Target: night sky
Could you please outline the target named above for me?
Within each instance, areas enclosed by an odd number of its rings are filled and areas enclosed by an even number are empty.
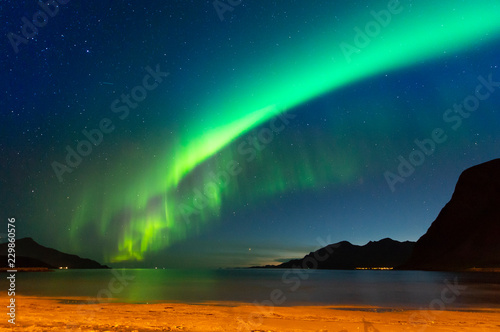
[[[0,98],[1,208],[5,231],[8,217],[15,217],[17,238],[31,236],[40,244],[116,266],[143,267],[218,267],[269,264],[303,255],[326,244],[346,240],[358,245],[388,237],[398,240],[416,240],[423,235],[453,192],[458,177],[464,169],[500,156],[500,4],[496,1],[298,1],[61,1],[59,7],[38,5],[37,1],[5,1],[0,4],[2,25]]]

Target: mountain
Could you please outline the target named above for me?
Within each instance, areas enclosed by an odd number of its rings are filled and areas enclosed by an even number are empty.
[[[496,159],[470,168],[460,175],[451,199],[441,211],[426,233],[417,242],[413,253],[408,263],[402,267],[405,269],[440,270],[460,270],[472,268],[500,268],[500,159]]]
[[[397,267],[404,263],[409,259],[415,243],[410,241],[400,242],[388,238],[378,241],[370,242],[362,246],[354,245],[349,242],[345,241],[329,245],[314,252],[310,253],[303,258],[288,261],[279,265],[273,266],[268,265],[266,268],[306,268],[329,269],[338,269],[347,270],[359,268]]]
[[[16,263],[16,267],[67,267],[70,269],[93,269],[110,268],[100,264],[97,262],[89,259],[81,258],[78,256],[64,253],[57,250],[45,247],[36,242],[31,238],[24,238],[22,239],[16,240],[15,245]],[[0,253],[8,253],[8,243],[0,244]],[[4,259],[2,264],[7,264],[7,259]]]
[[[15,266],[17,267],[30,268],[34,267],[39,268],[45,268],[52,269],[57,268],[39,260],[33,258],[21,256],[16,255],[15,260]],[[1,261],[3,265],[0,265],[0,269],[1,267],[5,268],[8,268],[7,263],[8,265],[8,258],[12,258],[11,257],[5,256],[0,256],[0,261]]]

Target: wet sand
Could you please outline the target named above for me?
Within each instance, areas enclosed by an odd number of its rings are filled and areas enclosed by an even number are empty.
[[[7,322],[7,306],[9,299],[3,294],[1,300],[3,311],[0,331],[181,331],[194,331],[198,332],[219,331],[328,331],[336,332],[371,331],[387,332],[392,331],[500,331],[500,309],[482,309],[471,311],[435,311],[401,310],[392,308],[315,306],[279,307],[259,307],[250,304],[230,303],[183,304],[179,303],[128,304],[116,303],[89,303],[89,299],[79,298],[51,298],[16,296],[16,323],[15,328]]]

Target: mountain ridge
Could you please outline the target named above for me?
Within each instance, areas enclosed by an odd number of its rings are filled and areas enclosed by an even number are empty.
[[[343,241],[328,245],[299,259],[293,259],[278,265],[255,266],[252,268],[297,268],[342,269],[385,267],[392,267],[399,270],[422,270],[447,271],[483,270],[500,268],[500,195],[500,159],[493,160],[467,168],[460,175],[450,201],[445,205],[427,231],[417,242],[406,241],[402,242],[386,238],[376,241],[370,241],[362,246],[354,245],[347,241]]]
[[[306,268],[321,269],[344,270],[350,270],[362,268],[372,269],[377,268],[394,268],[406,262],[410,256],[415,242],[407,241],[401,242],[389,238],[385,238],[378,241],[370,241],[364,245],[354,245],[347,241],[343,241],[326,246],[308,254],[299,259],[294,259],[277,265],[255,266],[251,268]]]
[[[442,209],[427,231],[417,242],[409,261],[402,268],[407,269],[430,270],[464,270],[476,268],[500,268],[500,242],[498,238],[500,234],[500,159],[496,159],[471,167],[463,171],[458,180],[451,199]]]
[[[15,241],[16,262],[15,266],[20,268],[23,267],[47,267],[51,268],[66,267],[70,269],[97,269],[110,268],[107,266],[99,263],[93,260],[79,257],[80,256],[65,253],[55,249],[43,246],[38,243],[31,237],[27,237]],[[0,244],[0,253],[7,253],[9,241],[8,242]],[[2,263],[6,266],[7,262],[7,258]]]

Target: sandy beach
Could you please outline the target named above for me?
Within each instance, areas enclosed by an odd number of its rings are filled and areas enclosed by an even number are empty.
[[[335,332],[360,331],[500,331],[500,309],[485,309],[470,311],[434,311],[400,310],[388,308],[362,307],[306,306],[294,307],[259,307],[250,304],[234,303],[216,303],[194,304],[166,303],[135,304],[119,303],[89,303],[89,299],[79,298],[49,298],[16,296],[16,322],[15,327],[8,322],[5,313],[0,326],[1,331],[185,331],[317,331],[331,331]],[[2,297],[2,303],[8,304],[8,297]]]

